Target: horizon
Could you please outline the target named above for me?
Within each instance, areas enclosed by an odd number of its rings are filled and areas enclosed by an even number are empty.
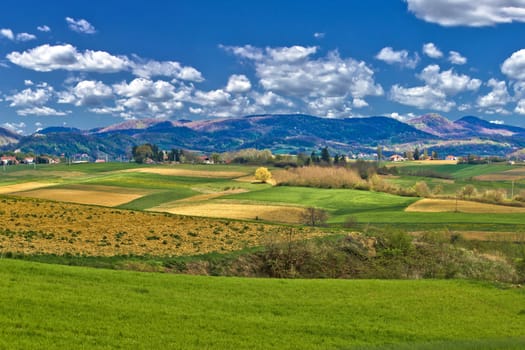
[[[50,3],[8,4],[0,16],[0,126],[25,136],[45,127],[62,126],[86,130],[144,118],[201,120],[267,114],[303,114],[331,118],[386,116],[403,121],[426,114],[437,113],[451,120],[473,115],[489,122],[525,127],[525,48],[516,38],[525,33],[525,6],[503,1],[486,2],[483,6],[466,1],[423,0],[369,1],[365,3],[335,1],[330,3],[289,1],[284,3],[273,0],[261,4],[233,1],[223,4],[205,0],[162,3],[93,2],[84,4],[56,0]]]

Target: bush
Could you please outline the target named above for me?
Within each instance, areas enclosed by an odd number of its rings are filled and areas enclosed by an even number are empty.
[[[255,179],[264,183],[271,179],[272,175],[270,171],[265,167],[259,167],[255,172]]]

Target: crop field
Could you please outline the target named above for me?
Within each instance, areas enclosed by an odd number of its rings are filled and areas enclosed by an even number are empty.
[[[404,349],[413,348],[436,349],[522,349],[525,345],[525,294],[523,289],[507,288],[480,282],[427,280],[409,281],[348,280],[287,280],[183,276],[70,267],[0,259],[0,348],[19,349],[83,348],[98,349],[121,348],[146,349],[174,348],[193,349],[361,349],[377,348]]]
[[[422,199],[412,204],[405,209],[408,212],[455,212],[483,214],[494,214],[521,213],[525,214],[525,207],[513,207],[468,201],[460,200],[456,201],[452,199]]]
[[[4,185],[0,187],[0,194],[7,194],[19,192],[23,191],[27,191],[39,188],[56,185],[52,183],[34,182],[23,182],[25,183],[21,183],[9,185]]]
[[[20,199],[4,197],[0,199],[0,220],[3,224],[0,230],[0,252],[7,252],[29,254],[45,254],[89,256],[136,255],[169,256],[193,255],[211,252],[227,252],[260,245],[271,237],[283,237],[288,234],[289,228],[259,223],[252,223],[177,216],[168,214],[150,213],[30,199]],[[313,237],[322,234],[314,229],[301,229],[298,239]]]

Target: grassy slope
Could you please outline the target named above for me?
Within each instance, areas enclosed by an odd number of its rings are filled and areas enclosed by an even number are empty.
[[[219,278],[124,272],[57,266],[2,259],[0,266],[0,348],[19,349],[85,348],[104,349],[114,348],[145,349],[177,348],[184,349],[344,349],[362,345],[439,342],[446,348],[462,348],[467,344],[503,344],[519,349],[525,345],[525,294],[523,290],[501,289],[485,284],[464,281],[286,280]]]
[[[523,214],[491,214],[439,213],[426,213],[404,212],[404,208],[419,198],[403,197],[382,193],[344,189],[340,190],[293,187],[286,187],[274,187],[259,191],[243,193],[224,197],[229,199],[257,201],[269,203],[285,203],[319,207],[328,210],[331,215],[329,222],[334,223],[343,222],[347,216],[352,215],[362,223],[371,223],[394,224],[402,223],[411,224],[453,224],[457,223],[472,224],[481,223],[496,224],[523,224]]]

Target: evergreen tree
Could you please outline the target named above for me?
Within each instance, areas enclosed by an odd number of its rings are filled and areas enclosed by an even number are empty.
[[[322,159],[323,163],[330,164],[331,162],[331,157],[329,153],[328,148],[325,146],[321,151],[321,161]]]

